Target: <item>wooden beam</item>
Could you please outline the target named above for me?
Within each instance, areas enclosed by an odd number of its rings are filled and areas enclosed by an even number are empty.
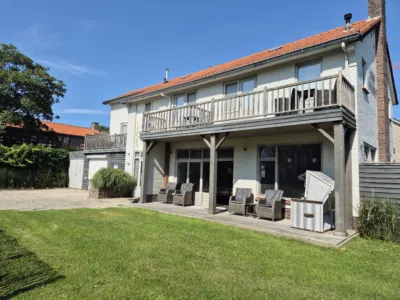
[[[208,213],[210,214],[214,214],[216,213],[216,209],[217,183],[217,161],[216,140],[216,135],[211,135],[210,140],[210,165],[209,186],[209,202]]]
[[[170,152],[171,150],[171,144],[167,142],[166,144],[165,142],[165,150],[164,173],[164,186],[165,188],[168,182],[169,176],[170,155],[171,156]]]
[[[216,146],[216,150],[220,149],[219,148],[229,135],[229,132],[227,132],[220,140],[217,144]]]
[[[147,150],[150,146],[152,142],[147,141],[143,141],[143,148],[146,149],[143,153],[142,173],[141,187],[140,196],[140,203],[146,203],[147,201],[147,188],[148,176],[149,156],[149,151],[147,151]]]
[[[155,140],[151,141],[148,141],[148,146],[144,149],[146,149],[146,153],[149,154],[152,149],[157,143],[157,141],[153,141]]]
[[[211,145],[207,138],[203,135],[201,135],[201,136],[203,140],[210,149],[211,149]]]
[[[352,152],[351,154],[352,147],[355,131],[351,129],[346,129],[345,140],[345,184],[346,218],[346,223],[348,228],[354,228],[353,211],[353,198],[352,191],[353,193],[352,186],[353,186],[352,179],[353,170],[352,169]]]
[[[317,124],[311,124],[312,126],[313,127],[323,135],[330,141],[334,144],[335,142],[333,137],[323,129]]]
[[[345,188],[345,144],[344,127],[342,123],[335,123],[334,126],[334,164],[335,186],[335,234],[342,237],[347,236],[346,219],[346,211]]]

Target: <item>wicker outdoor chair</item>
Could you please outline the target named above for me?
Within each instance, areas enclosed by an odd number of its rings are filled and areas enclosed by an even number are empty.
[[[265,199],[261,199],[258,201],[257,210],[257,216],[260,218],[265,218],[272,219],[273,222],[277,219],[282,219],[282,206],[281,202],[283,194],[283,190],[266,190],[265,195]]]
[[[245,215],[246,213],[246,203],[248,203],[252,202],[252,189],[248,188],[237,188],[236,191],[235,196],[231,196],[229,200],[229,214],[240,214]]]
[[[175,191],[177,184],[178,183],[173,182],[169,182],[165,188],[160,189],[157,199],[158,202],[167,203],[169,203],[170,200],[174,191]]]
[[[175,191],[175,193],[173,193],[173,204],[176,205],[182,205],[184,206],[189,205],[193,205],[193,183],[183,183],[181,186],[180,190]]]

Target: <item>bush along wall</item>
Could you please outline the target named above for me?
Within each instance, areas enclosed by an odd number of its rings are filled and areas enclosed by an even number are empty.
[[[365,199],[360,203],[359,210],[359,223],[358,230],[361,237],[374,239],[378,239],[386,241],[400,243],[400,224],[398,207],[388,199],[372,199]]]
[[[63,149],[57,149],[38,145],[22,144],[9,147],[0,145],[0,188],[16,189],[23,188],[44,188],[67,187],[68,182],[69,155],[67,150]]]
[[[109,198],[131,196],[134,189],[136,185],[136,179],[131,175],[119,169],[101,168],[93,177],[92,182],[93,188],[89,192],[89,197],[94,198]]]

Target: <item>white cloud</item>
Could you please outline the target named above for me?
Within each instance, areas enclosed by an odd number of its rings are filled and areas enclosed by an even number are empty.
[[[74,75],[89,75],[98,76],[102,77],[106,75],[104,71],[91,68],[81,65],[73,64],[67,61],[63,60],[54,60],[38,59],[37,61],[41,64],[50,68],[55,68]]]
[[[52,48],[60,45],[60,33],[58,32],[51,31],[50,27],[46,24],[36,23],[27,28],[26,30],[21,32],[16,35],[16,42],[26,47],[34,49],[40,49],[40,50]]]
[[[109,115],[109,112],[95,109],[86,109],[76,108],[72,108],[70,109],[66,109],[59,111],[56,112],[59,114],[78,114],[95,115]]]

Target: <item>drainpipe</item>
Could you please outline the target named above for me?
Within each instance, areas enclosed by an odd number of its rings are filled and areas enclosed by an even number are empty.
[[[345,75],[348,76],[349,62],[349,58],[347,48],[347,46],[345,42],[342,42],[341,45],[341,47],[345,54]]]

